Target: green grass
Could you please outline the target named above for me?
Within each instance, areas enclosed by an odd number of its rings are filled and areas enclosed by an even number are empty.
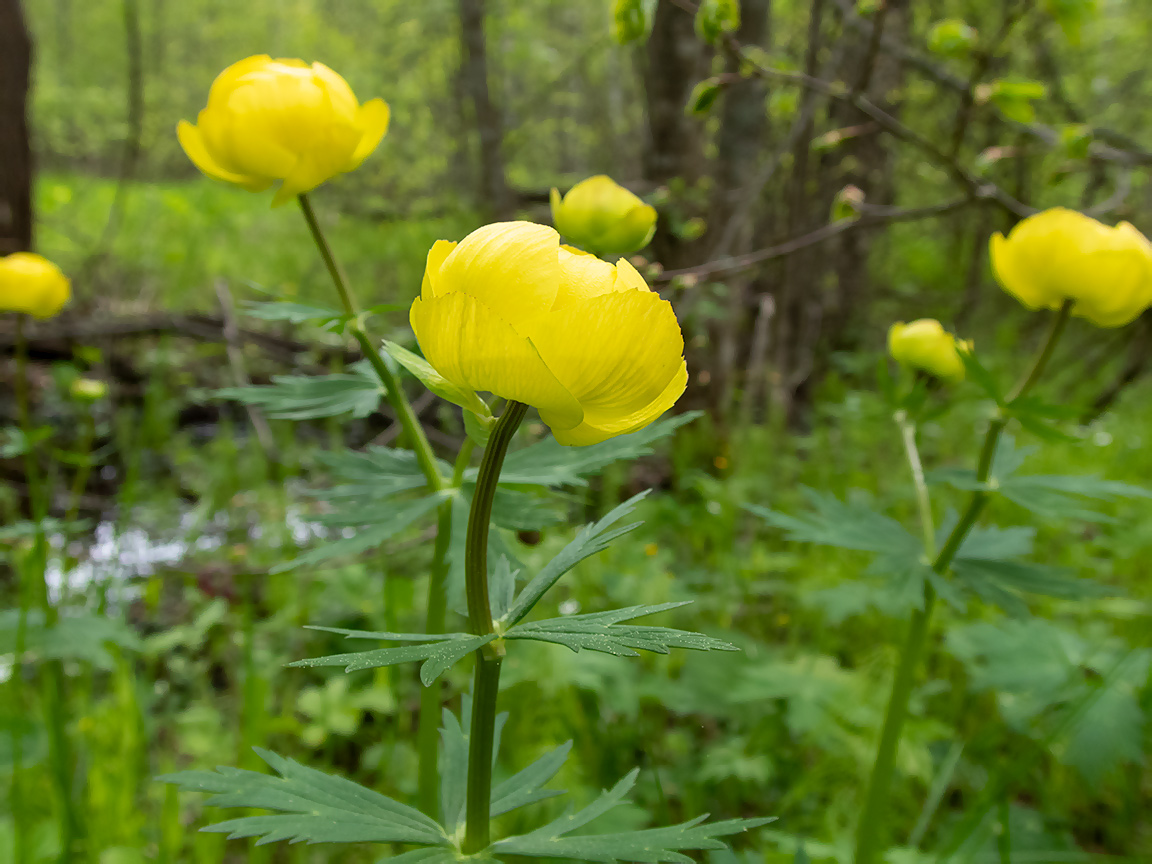
[[[123,215],[109,247],[103,234],[116,194],[116,181],[79,174],[50,174],[39,178],[36,191],[37,249],[75,277],[88,277],[74,287],[80,297],[97,303],[100,309],[207,311],[217,306],[214,280],[226,280],[239,300],[272,296],[330,305],[331,286],[295,204],[271,210],[271,193],[254,194],[200,177],[184,181],[130,183],[123,194]],[[348,177],[336,190],[322,187],[311,195],[363,306],[407,301],[418,294],[427,251],[436,239],[459,239],[476,226],[475,217],[467,213],[433,218],[380,221],[340,216],[336,202],[360,192]],[[372,190],[362,190],[364,198],[374,200]]]

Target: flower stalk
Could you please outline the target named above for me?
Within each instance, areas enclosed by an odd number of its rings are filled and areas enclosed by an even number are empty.
[[[857,830],[855,864],[876,864],[883,852],[882,831],[885,823],[894,764],[907,712],[914,676],[924,653],[932,614],[937,600],[936,591],[930,583],[925,582],[922,606],[913,612],[893,680],[881,733]],[[976,475],[980,488],[973,492],[967,507],[938,552],[934,552],[935,539],[929,498],[915,441],[914,429],[901,412],[897,417],[917,493],[918,508],[925,537],[925,548],[934,572],[943,577],[986,505],[990,494],[984,487],[990,477],[996,451],[1008,418],[1003,409],[990,422],[979,454]],[[1041,349],[1027,372],[1007,398],[1004,408],[1028,394],[1041,377],[1068,322],[1074,301],[1067,299],[1056,313]]]
[[[307,194],[299,194],[298,199],[302,213],[336,289],[349,322],[348,327],[385,388],[385,394],[415,454],[430,491],[434,494],[445,491],[445,482],[429,442],[399,382],[362,326],[362,318],[345,276],[323,232]],[[435,818],[439,794],[438,765],[438,731],[441,686],[437,684],[422,689],[417,733],[419,766],[418,802],[422,811]],[[445,585],[451,536],[451,498],[445,498],[438,508],[437,532],[426,606],[426,633],[444,632],[446,613]],[[466,440],[452,483],[457,488],[473,449]]]
[[[507,449],[527,411],[527,404],[509,400],[503,413],[494,426],[479,468],[467,527],[465,561],[465,587],[470,629],[476,635],[486,635],[494,632],[489,596],[487,552],[493,502]],[[489,645],[476,651],[468,763],[466,821],[463,851],[467,854],[479,852],[488,846],[490,841],[490,806],[496,705],[503,650]]]

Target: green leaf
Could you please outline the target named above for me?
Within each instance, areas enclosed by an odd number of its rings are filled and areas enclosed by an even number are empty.
[[[143,643],[134,629],[124,621],[100,615],[62,615],[54,626],[45,626],[43,614],[39,609],[26,611],[24,639],[24,651],[50,659],[87,661],[102,669],[113,669],[114,662],[106,647],[111,645],[134,652],[142,650]],[[20,614],[20,609],[0,609],[0,655],[15,653]]]
[[[274,574],[285,572],[304,566],[310,566],[329,561],[334,558],[355,556],[377,547],[386,540],[403,530],[440,504],[440,496],[429,496],[415,501],[405,501],[386,510],[372,511],[371,516],[375,518],[372,524],[357,531],[353,536],[330,541],[323,541],[320,545],[291,561],[278,565],[270,571]],[[360,515],[366,518],[370,515],[362,511]]]
[[[473,391],[462,388],[451,382],[434,369],[424,358],[393,342],[384,341],[384,348],[393,359],[407,370],[431,391],[447,401],[475,414],[482,419],[489,419],[493,416],[486,403]]]
[[[705,651],[712,650],[736,651],[736,646],[708,636],[664,627],[630,625],[624,626],[618,623],[688,605],[689,600],[649,606],[635,606],[608,612],[592,613],[519,624],[504,633],[506,639],[526,639],[561,644],[575,651],[584,649],[620,656],[638,657],[637,649],[666,654],[671,647]]]
[[[572,746],[573,741],[569,740],[545,754],[525,768],[515,774],[492,789],[491,817],[495,817],[527,805],[563,794],[560,790],[545,790],[541,788],[553,779],[565,762]]]
[[[246,316],[267,321],[284,321],[292,323],[314,322],[323,325],[328,325],[334,322],[346,320],[347,316],[343,313],[333,309],[283,301],[272,301],[268,302],[246,302],[243,312]]]
[[[491,614],[496,621],[506,613],[511,606],[514,598],[516,577],[520,570],[513,570],[507,556],[501,555],[498,559],[489,579],[489,598]]]
[[[684,111],[691,116],[704,116],[708,113],[723,89],[722,78],[712,77],[698,82],[693,89],[689,97]]]
[[[705,824],[706,815],[669,827],[627,832],[565,836],[595,820],[620,804],[635,783],[639,769],[634,769],[613,787],[580,811],[570,812],[532,832],[499,840],[491,846],[491,851],[497,854],[511,854],[542,858],[558,857],[599,862],[630,862],[692,864],[692,859],[683,854],[681,850],[712,850],[725,848],[723,843],[716,838],[740,833],[767,823],[773,819],[741,819]]]
[[[355,374],[340,374],[324,376],[273,376],[271,385],[226,388],[215,391],[214,395],[220,398],[233,400],[264,409],[271,419],[298,420],[337,416],[348,413],[357,418],[364,417],[376,410],[385,391],[373,372],[365,365],[358,363],[351,367]]]
[[[980,361],[975,351],[965,350],[959,350],[957,353],[965,368],[966,379],[974,384],[998,405],[1004,405],[1004,395],[998,382],[992,374]]]
[[[1054,749],[1062,762],[1075,768],[1094,786],[1118,765],[1126,763],[1139,765],[1144,762],[1143,748],[1145,715],[1140,703],[1140,695],[1148,683],[1151,654],[1145,648],[1133,651],[1120,663],[1116,674],[1098,684],[1088,709],[1076,720],[1064,741]]]
[[[379,860],[376,864],[459,864],[461,858],[455,848],[439,847],[421,847],[399,855],[389,856]]]
[[[346,673],[410,662],[423,661],[419,676],[424,686],[429,686],[451,666],[470,653],[495,639],[495,633],[482,636],[460,633],[425,636],[410,634],[379,633],[364,631],[347,631],[331,628],[314,628],[343,634],[348,638],[394,641],[416,641],[418,644],[323,656],[291,662],[288,666],[309,668],[341,665]]]
[[[892,518],[880,514],[861,504],[841,502],[836,498],[805,487],[803,491],[813,510],[803,515],[792,516],[755,505],[745,505],[747,510],[759,516],[772,525],[785,531],[786,539],[793,542],[806,542],[855,550],[892,554],[906,553],[919,558],[922,554],[922,544]]]
[[[451,833],[455,833],[463,821],[466,802],[468,763],[468,734],[464,731],[470,727],[471,695],[466,692],[462,697],[460,718],[447,708],[442,709],[442,725],[440,731],[442,749],[439,767],[441,818]],[[494,758],[498,751],[494,745]]]
[[[500,484],[519,484],[552,486],[571,485],[586,485],[586,478],[596,475],[604,468],[618,461],[630,461],[652,453],[652,445],[700,416],[703,412],[690,412],[662,419],[637,432],[617,437],[586,447],[565,447],[549,437],[524,449],[508,454],[501,473]],[[465,477],[474,481],[477,469],[470,469]]]
[[[982,598],[1015,615],[1026,615],[1027,609],[1016,595],[1016,592],[1028,593],[1070,599],[1106,596],[1115,593],[1107,587],[1091,581],[1070,577],[1067,570],[1029,562],[1007,560],[957,559],[952,566],[956,576]]]
[[[1108,522],[1115,521],[1111,517],[1085,506],[1085,499],[1105,502],[1109,502],[1124,498],[1152,498],[1152,492],[1144,488],[1122,482],[1105,480],[1091,476],[1033,475],[1029,476],[1014,476],[1001,483],[1000,491],[1006,498],[1038,515],[1076,519],[1094,522]]]
[[[527,615],[545,593],[567,572],[584,559],[604,549],[614,540],[633,530],[642,523],[637,522],[618,527],[613,527],[622,519],[633,512],[637,503],[648,494],[647,489],[619,505],[594,524],[585,526],[579,530],[574,539],[533,578],[517,597],[510,611],[500,619],[502,624],[515,625]]]
[[[259,837],[258,845],[284,840],[318,843],[409,843],[430,846],[449,846],[449,840],[437,823],[419,811],[341,777],[326,774],[260,748],[253,748],[280,776],[220,766],[214,771],[187,771],[161,776],[160,780],[177,785],[187,790],[215,793],[206,802],[209,806],[268,809],[289,815],[266,815],[237,818],[209,826],[203,830],[216,833],[228,833],[230,838]]]

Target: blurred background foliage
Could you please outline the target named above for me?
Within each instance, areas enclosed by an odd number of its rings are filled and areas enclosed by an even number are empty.
[[[693,30],[693,2],[641,2],[649,35],[625,46],[613,39],[614,2],[321,0],[24,0],[35,57],[29,112],[34,171],[35,247],[75,278],[72,311],[32,331],[37,422],[52,430],[44,460],[56,489],[49,568],[61,609],[100,611],[108,629],[33,647],[39,657],[63,656],[84,848],[60,850],[40,713],[0,712],[0,778],[11,773],[13,735],[21,740],[34,787],[21,806],[35,842],[32,861],[371,862],[369,851],[258,847],[201,833],[202,803],[153,781],[163,771],[220,764],[257,768],[256,744],[398,795],[414,792],[416,678],[405,666],[349,676],[283,668],[288,661],[340,649],[302,624],[417,631],[430,545],[418,531],[353,560],[269,574],[332,533],[309,489],[331,481],[323,453],[397,440],[389,413],[270,422],[271,440],[259,441],[249,412],[212,394],[240,379],[343,371],[358,359],[336,335],[310,325],[243,316],[247,303],[277,298],[329,307],[327,280],[297,213],[199,176],[176,144],[176,121],[194,118],[219,70],[254,52],[324,61],[346,77],[361,100],[380,95],[392,105],[392,130],[361,170],[330,182],[314,196],[364,305],[407,303],[417,293],[428,247],[501,215],[547,221],[547,189],[606,172],[659,207],[660,230],[640,265],[678,308],[688,339],[692,384],[683,406],[705,412],[650,455],[577,487],[513,542],[529,573],[559,549],[579,524],[652,485],[639,534],[579,566],[551,612],[695,599],[664,622],[739,643],[742,656],[575,657],[561,647],[512,652],[504,671],[510,717],[502,770],[514,770],[567,737],[576,745],[562,782],[583,802],[638,763],[637,805],[614,812],[622,827],[697,815],[781,817],[715,862],[846,861],[894,660],[893,639],[908,607],[853,553],[789,543],[742,508],[747,502],[798,511],[805,486],[873,505],[909,523],[916,512],[896,429],[874,383],[888,323],[933,315],[975,342],[983,361],[1005,381],[1017,374],[1043,323],[994,286],[985,257],[988,236],[1016,221],[1015,205],[1078,207],[1152,231],[1152,86],[1146,73],[1152,21],[1144,0],[744,0],[737,39],[779,75],[751,76],[723,38],[707,46]],[[913,703],[896,785],[892,864],[952,860],[1034,862],[1152,859],[1149,652],[1151,505],[1137,498],[1106,505],[1107,523],[1027,518],[1005,501],[990,512],[997,525],[1034,524],[1033,557],[1110,586],[1111,597],[1036,601],[1021,619],[978,605],[946,610]],[[1073,324],[1043,395],[1068,407],[1063,440],[1043,442],[1030,470],[1149,482],[1152,330],[1146,317],[1120,332]],[[29,564],[22,465],[13,441],[3,455],[6,568],[1,575],[0,668],[12,674],[14,574]],[[952,408],[920,431],[928,465],[967,465],[988,412],[971,389],[958,388]],[[464,436],[458,412],[427,398],[417,403],[435,445],[449,455]],[[476,108],[476,65],[466,46],[477,9],[483,16],[489,114]],[[803,72],[886,112],[899,126],[886,129],[851,102],[784,79]],[[76,374],[107,379],[111,395],[88,408],[65,395]],[[0,782],[0,862],[10,853],[15,803]],[[410,342],[404,313],[385,312],[371,319],[377,334]],[[709,78],[716,97],[706,109],[692,91]],[[240,334],[229,357],[224,331],[238,319]],[[10,371],[12,330],[0,334]],[[496,131],[499,158],[480,139]],[[962,502],[942,489],[940,510]]]

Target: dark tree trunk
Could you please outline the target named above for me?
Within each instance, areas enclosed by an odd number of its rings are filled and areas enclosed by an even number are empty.
[[[31,39],[25,25],[19,0],[0,0],[0,255],[30,249],[32,245],[32,163],[27,111],[32,53]]]
[[[743,223],[728,229],[727,221],[739,204],[751,177],[755,175],[767,128],[767,115],[764,107],[767,85],[763,78],[754,75],[729,86],[723,95],[714,171],[715,191],[708,220],[711,230],[706,236],[711,258],[743,253],[750,250],[756,223],[754,210]],[[714,329],[716,368],[712,385],[720,400],[717,407],[720,417],[728,417],[735,400],[739,384],[737,372],[747,354],[752,331],[749,312],[755,314],[760,307],[757,297],[749,303],[750,278],[740,275],[728,282],[727,312]],[[770,0],[744,0],[741,6],[741,26],[736,35],[742,44],[767,47]],[[739,72],[740,60],[730,51],[726,58],[725,71],[731,75]]]
[[[485,15],[484,0],[458,0],[459,15],[462,29],[462,78],[473,104],[480,148],[480,177],[481,209],[494,218],[509,218],[513,211],[512,197],[507,184],[502,150],[503,138],[503,121],[499,110],[490,98],[486,41],[484,27]]]
[[[643,166],[645,180],[655,186],[665,186],[677,179],[688,188],[700,177],[703,161],[699,121],[684,114],[687,100],[705,68],[706,51],[695,33],[692,15],[669,0],[658,0],[651,32],[646,47],[644,78],[648,131]],[[653,242],[654,255],[666,268],[675,269],[691,264],[698,254],[679,239],[671,229],[670,219],[685,218],[684,202],[672,198],[671,211],[662,213]]]

